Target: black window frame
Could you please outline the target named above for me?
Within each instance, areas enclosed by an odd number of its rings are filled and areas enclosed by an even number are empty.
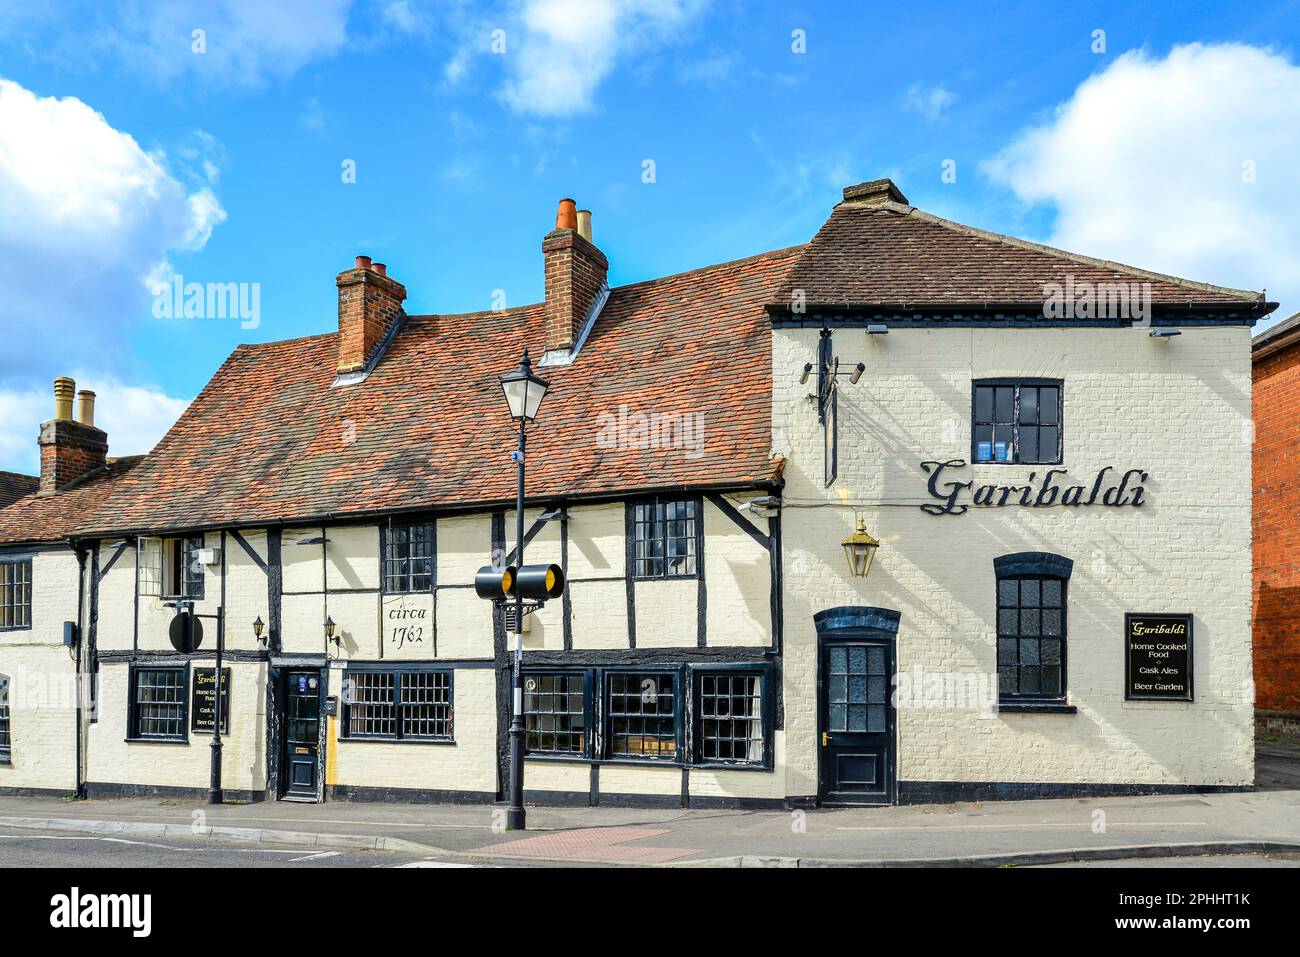
[[[1068,617],[1069,577],[1047,573],[1022,573],[997,574],[995,588],[995,666],[999,706],[1044,706],[1065,705],[1068,699]],[[1042,668],[1042,644],[1044,640],[1059,640],[1059,692],[1026,692],[1020,690],[1024,668]],[[1042,582],[1060,583],[1060,627],[1058,635],[1047,634],[1041,622],[1043,608],[1056,610],[1056,606],[1043,604]],[[1024,605],[1022,582],[1038,582],[1039,602],[1035,605]],[[1039,611],[1040,625],[1034,634],[1024,634],[1022,612]],[[1009,692],[1003,690],[1003,669],[1008,665],[1017,669],[1017,691]],[[1017,619],[1016,634],[1005,634],[1003,628],[1003,611],[1015,611]],[[1017,582],[1016,604],[1012,605],[1004,601],[1003,582]],[[1023,660],[1024,648],[1022,641],[1037,641],[1036,660],[1027,663]],[[1004,664],[1003,641],[1015,641],[1015,661]]]
[[[691,683],[692,766],[704,768],[753,769],[770,770],[773,766],[774,695],[772,691],[773,673],[771,668],[757,667],[747,664],[692,666],[688,669]],[[705,713],[703,685],[707,678],[730,677],[753,677],[759,681],[759,724],[762,741],[761,756],[757,759],[731,759],[705,756],[704,751],[707,739],[703,725],[708,718]]]
[[[605,759],[638,764],[663,765],[680,765],[684,763],[685,733],[685,683],[682,668],[671,666],[647,666],[623,668],[615,667],[604,669],[601,676],[602,707],[601,722],[602,729],[601,754]],[[659,756],[644,757],[636,754],[615,752],[613,722],[617,719],[653,719],[663,715],[644,711],[615,713],[612,706],[613,684],[616,679],[646,679],[665,676],[672,678],[673,730],[671,737],[673,748],[671,756],[666,758]],[[657,739],[668,740],[668,735],[656,735]],[[646,736],[644,732],[639,736],[644,740]],[[657,698],[663,693],[656,691]]]
[[[128,681],[128,705],[126,741],[144,743],[188,743],[191,678],[189,663],[139,663],[133,662],[129,664]],[[180,712],[177,718],[180,730],[174,734],[141,734],[140,727],[139,679],[141,675],[150,672],[180,673],[181,679],[179,687],[180,695]]]
[[[10,676],[0,673],[0,765],[8,765],[12,763],[12,706],[11,693],[12,689]]]
[[[549,675],[581,676],[584,683],[584,718],[588,732],[584,753],[526,750],[528,760],[574,763],[627,765],[770,772],[774,769],[775,691],[777,678],[772,664],[759,661],[690,663],[678,662],[659,664],[585,664],[525,667],[524,678]],[[704,675],[723,673],[758,675],[760,679],[763,754],[761,762],[704,759],[698,716],[700,710],[698,689]],[[675,681],[675,753],[673,759],[640,757],[613,753],[610,725],[611,711],[608,692],[612,675],[649,675],[670,673]]]
[[[344,669],[343,680],[344,693],[340,703],[340,723],[338,737],[340,741],[443,745],[455,743],[455,669],[426,663],[403,663],[399,665],[372,665],[359,663],[349,665]],[[445,735],[422,735],[406,733],[405,708],[420,704],[403,700],[403,679],[415,674],[434,674],[446,678],[447,712],[446,722],[449,728]],[[351,728],[352,720],[352,678],[359,674],[391,676],[392,680],[393,732],[380,734],[370,733],[354,733]]]
[[[587,670],[559,669],[525,671],[524,678],[525,691],[524,696],[525,741],[528,755],[555,758],[587,758],[592,754],[596,732],[594,716],[596,711],[594,706],[592,672]],[[535,731],[529,720],[545,714],[573,714],[574,712],[552,712],[529,708],[530,697],[535,699],[542,695],[555,694],[539,687],[529,690],[529,681],[548,678],[568,680],[577,679],[581,682],[580,694],[582,702],[583,744],[580,750],[560,750],[535,747],[530,743],[536,735],[539,739],[548,731],[539,727]],[[551,729],[550,734],[574,734],[572,730],[559,731]],[[574,692],[564,691],[565,696],[572,696]]]
[[[381,587],[384,594],[431,594],[436,587],[437,541],[436,523],[432,520],[384,524],[381,528],[383,532],[380,553],[380,575]],[[428,553],[413,558],[411,554],[411,531],[418,528],[426,531],[425,544]],[[427,562],[428,571],[416,572],[413,567],[414,561]],[[429,579],[426,587],[415,588],[416,577]],[[394,564],[405,562],[406,568],[395,573],[391,570]],[[400,548],[405,549],[405,555],[394,557],[394,550]]]
[[[1063,465],[1064,445],[1064,380],[1045,378],[987,378],[972,380],[971,401],[970,462],[977,465]],[[1022,389],[1040,389],[1046,387],[1055,389],[1057,394],[1056,423],[1022,423]],[[1021,458],[1021,425],[1039,429],[1056,427],[1057,441],[1055,455],[1049,459],[1040,453],[1032,462]],[[1012,429],[1010,456],[1004,462],[995,458],[983,459],[979,457],[979,442],[978,433],[980,428],[995,428],[999,426]],[[995,391],[991,413],[987,421],[978,417],[979,393],[980,388],[1012,388],[1011,422],[998,422]],[[1035,396],[1035,417],[1041,419],[1040,404]]]
[[[628,573],[633,581],[695,580],[703,575],[704,547],[704,509],[702,496],[656,496],[637,499],[627,503]],[[690,542],[691,553],[686,556],[694,566],[687,572],[673,572],[670,567],[669,541]],[[693,536],[669,535],[669,525],[673,522],[693,522]],[[689,517],[668,518],[668,506],[690,505],[692,513]],[[657,525],[662,525],[662,535],[647,535],[645,529],[652,529]],[[642,517],[645,508],[655,508],[655,515],[648,519]],[[661,554],[657,556],[650,554],[651,548],[657,544],[662,548]],[[651,563],[662,562],[662,572],[656,572]],[[658,509],[664,508],[663,518],[659,518]]]
[[[0,632],[31,630],[33,621],[34,565],[33,557],[29,555],[0,557]],[[4,624],[6,612],[15,608],[26,621],[16,624]],[[22,579],[15,578],[18,570],[24,570]],[[14,591],[19,593],[17,598],[12,597]],[[21,600],[25,594],[25,601]]]
[[[168,536],[161,539],[162,574],[163,578],[160,589],[162,598],[170,600],[182,599],[196,601],[205,601],[205,589],[206,569],[196,560],[196,553],[205,547],[204,534],[189,536]]]

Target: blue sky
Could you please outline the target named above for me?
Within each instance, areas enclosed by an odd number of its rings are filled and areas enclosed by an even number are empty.
[[[1300,308],[1300,132],[1299,3],[1145,5],[895,4],[596,0],[235,2],[57,3],[34,9],[0,0],[0,220],[0,275],[11,301],[0,317],[0,468],[36,470],[36,423],[50,415],[49,379],[70,372],[97,391],[113,454],[147,451],[235,345],[326,332],[336,326],[335,274],[365,252],[408,287],[410,313],[489,309],[496,289],[514,306],[542,298],[540,244],[562,195],[590,209],[616,285],[807,241],[848,183],[889,175],[921,208],[959,221],[1223,285],[1268,289],[1284,317]],[[157,319],[148,281],[174,272],[189,281],[260,284],[260,325],[250,330],[235,319]],[[344,162],[355,162],[356,182],[342,182]],[[947,160],[955,161],[956,182],[940,177]]]

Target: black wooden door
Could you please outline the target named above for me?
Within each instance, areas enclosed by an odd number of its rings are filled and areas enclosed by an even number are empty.
[[[282,763],[285,783],[283,797],[316,800],[320,770],[320,670],[287,670],[284,679],[285,718],[283,725],[284,755]]]
[[[819,797],[824,804],[888,804],[892,802],[894,770],[894,712],[891,695],[892,643],[865,640],[821,642],[819,670]]]

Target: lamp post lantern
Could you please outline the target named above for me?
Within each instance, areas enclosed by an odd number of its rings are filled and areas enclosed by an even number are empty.
[[[514,457],[517,467],[516,539],[515,567],[522,567],[524,554],[524,511],[526,424],[535,418],[550,383],[534,375],[527,348],[525,348],[518,369],[499,376],[511,417],[518,422],[518,444]],[[523,804],[523,788],[525,737],[525,725],[523,709],[522,642],[523,615],[523,589],[515,587],[515,597],[513,683],[513,714],[509,732],[510,742],[510,792],[507,825],[511,830],[525,830],[526,816]]]

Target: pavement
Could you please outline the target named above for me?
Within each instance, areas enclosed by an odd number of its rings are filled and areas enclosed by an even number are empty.
[[[505,831],[503,807],[328,802],[320,805],[281,802],[212,806],[197,802],[149,798],[81,801],[26,797],[0,797],[0,866],[13,865],[25,834],[50,838],[78,836],[218,850],[231,846],[337,851],[352,866],[371,866],[349,856],[358,852],[388,852],[406,861],[479,866],[574,865],[768,867],[870,866],[1022,866],[1105,861],[1239,856],[1265,857],[1276,866],[1300,866],[1300,748],[1260,742],[1258,790],[1242,793],[992,802],[797,811],[753,811],[608,808],[529,808],[527,832]],[[266,854],[237,866],[269,866],[289,854]]]

